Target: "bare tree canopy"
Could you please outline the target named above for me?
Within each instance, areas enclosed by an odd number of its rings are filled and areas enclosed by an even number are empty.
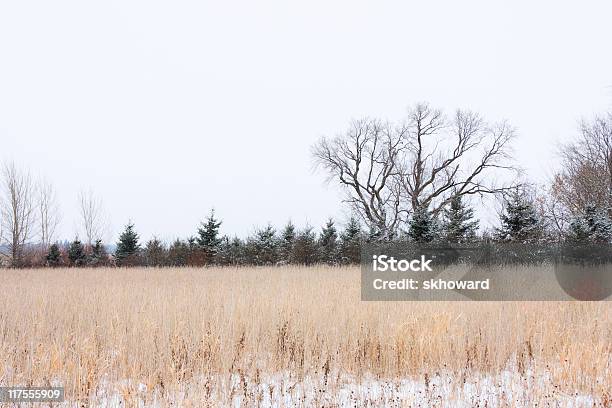
[[[561,148],[562,170],[555,175],[553,182],[552,195],[563,207],[564,211],[558,211],[558,217],[568,217],[581,212],[589,205],[594,205],[602,209],[607,209],[612,216],[612,112],[606,115],[598,116],[591,121],[583,120],[580,125],[580,135],[578,140]]]
[[[401,176],[401,155],[407,147],[403,134],[406,130],[402,128],[394,128],[389,124],[373,119],[354,120],[345,134],[332,139],[323,138],[312,149],[316,164],[326,169],[330,180],[338,180],[348,193],[347,201],[362,218],[367,221],[369,226],[387,237],[395,231],[406,209],[401,199],[400,184],[397,182]]]
[[[2,242],[8,250],[8,254],[11,258],[11,261],[14,266],[19,266],[23,260],[25,246],[31,236],[36,214],[35,209],[35,189],[29,172],[20,170],[12,162],[3,164],[2,173],[2,194],[0,208],[1,220]]]
[[[101,199],[96,196],[90,189],[89,191],[80,191],[78,196],[81,225],[86,239],[86,243],[91,246],[96,240],[101,239],[106,227],[106,220]]]
[[[313,146],[312,151],[316,166],[325,169],[329,181],[338,181],[347,195],[346,201],[382,239],[392,238],[403,221],[418,208],[429,208],[435,215],[456,196],[495,194],[507,191],[515,186],[496,183],[496,175],[504,179],[502,172],[512,174],[517,171],[510,156],[510,143],[515,134],[514,129],[505,122],[490,125],[476,113],[458,110],[450,119],[441,111],[424,104],[419,104],[409,110],[406,120],[398,124],[392,124],[373,119],[353,121],[346,132],[333,138],[323,138]]]
[[[50,245],[53,240],[55,232],[60,220],[59,207],[57,202],[57,198],[55,190],[52,184],[46,180],[41,180],[38,184],[37,192],[38,196],[37,204],[38,210],[38,219],[40,230],[41,243],[45,249]]]

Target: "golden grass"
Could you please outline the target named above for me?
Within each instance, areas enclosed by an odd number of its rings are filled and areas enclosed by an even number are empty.
[[[599,404],[607,404],[612,383],[612,304],[568,302],[360,302],[359,268],[288,267],[280,268],[57,269],[0,271],[0,385],[43,385],[53,382],[67,386],[66,395],[75,401],[89,401],[105,387],[113,384],[129,407],[139,383],[146,386],[145,400],[157,395],[162,401],[188,384],[198,384],[197,407],[213,401],[231,400],[232,394],[251,393],[246,388],[275,373],[289,373],[298,380],[312,376],[320,379],[323,388],[344,375],[359,379],[365,376],[384,379],[411,378],[429,379],[441,373],[448,373],[459,382],[475,375],[496,375],[508,370],[522,377],[545,372],[553,391],[565,396],[580,393],[594,397]],[[240,385],[223,387],[211,381],[233,374],[244,380]],[[255,405],[263,396],[255,396],[250,402]]]

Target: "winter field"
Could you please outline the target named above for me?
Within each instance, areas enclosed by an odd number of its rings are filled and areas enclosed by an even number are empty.
[[[612,407],[612,303],[546,302],[360,302],[359,268],[289,267],[284,268],[55,269],[33,270],[3,270],[0,285],[0,385],[65,385],[67,401],[61,407],[145,407],[287,406],[518,407]]]

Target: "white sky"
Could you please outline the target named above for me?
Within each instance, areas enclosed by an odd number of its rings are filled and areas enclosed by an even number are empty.
[[[244,235],[269,221],[279,226],[291,217],[296,224],[319,226],[329,215],[343,218],[337,189],[323,185],[323,175],[312,172],[309,148],[321,135],[332,135],[344,129],[351,118],[367,115],[397,120],[413,102],[426,101],[449,110],[459,107],[477,110],[490,120],[508,119],[519,131],[515,154],[532,179],[544,179],[553,166],[556,144],[575,135],[577,119],[612,107],[612,1],[426,1],[168,1],[17,1],[0,2],[0,159],[14,161],[55,183],[62,210],[61,238],[71,238],[77,232],[76,199],[78,190],[92,188],[104,201],[107,212],[112,215],[108,238],[114,241],[123,224],[132,218],[144,240],[154,234],[166,239],[191,235],[213,205],[224,222],[223,233]]]

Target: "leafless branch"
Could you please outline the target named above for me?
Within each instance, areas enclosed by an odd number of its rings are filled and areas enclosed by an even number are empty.
[[[604,116],[597,116],[592,121],[583,120],[580,125],[580,136],[576,142],[561,147],[562,169],[554,177],[552,183],[552,195],[565,208],[563,212],[570,215],[582,212],[587,205],[594,205],[608,210],[612,216],[612,113]]]
[[[417,104],[409,113],[406,121],[396,126],[373,119],[353,121],[348,131],[332,139],[323,138],[313,148],[315,163],[327,172],[328,180],[338,181],[348,195],[347,201],[371,228],[375,229],[384,237],[392,237],[408,214],[420,207],[425,206],[437,213],[456,196],[498,194],[512,188],[513,184],[496,185],[494,176],[517,171],[510,155],[510,144],[515,134],[514,129],[505,122],[489,125],[477,114],[466,111],[457,111],[452,120],[448,120],[442,111],[430,108],[427,104]]]
[[[5,245],[12,262],[15,267],[22,263],[25,253],[25,247],[31,237],[32,229],[35,221],[34,186],[29,172],[18,169],[14,163],[5,163],[2,169],[2,195],[0,209],[1,207],[2,225],[2,241]]]
[[[56,193],[51,183],[45,180],[40,180],[37,191],[38,195],[37,205],[38,209],[38,219],[40,231],[41,243],[45,249],[52,243],[56,229],[60,221],[60,216]]]
[[[106,227],[106,221],[101,199],[94,194],[92,190],[84,191],[83,190],[79,192],[78,198],[81,221],[81,225],[83,229],[87,244],[91,246],[96,240],[101,239]]]

